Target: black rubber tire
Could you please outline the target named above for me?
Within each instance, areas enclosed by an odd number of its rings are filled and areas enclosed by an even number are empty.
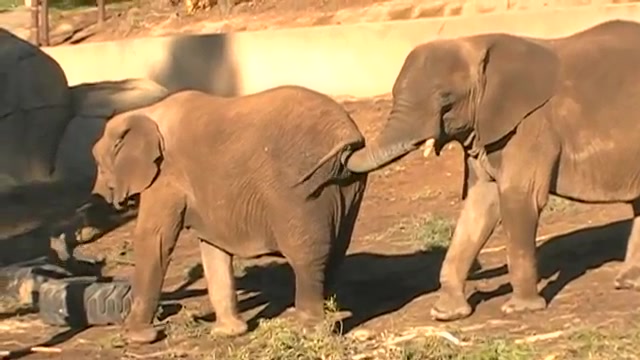
[[[78,278],[59,279],[48,281],[40,286],[38,304],[40,317],[46,324],[61,326],[82,327],[92,325],[98,325],[121,324],[130,312],[132,301],[131,287],[130,283],[124,280],[115,280],[107,282],[100,282],[94,277],[80,277]]]

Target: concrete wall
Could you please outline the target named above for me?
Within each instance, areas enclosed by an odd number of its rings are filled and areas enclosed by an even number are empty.
[[[439,37],[449,37],[486,32],[501,31],[532,36],[549,37],[564,36],[609,19],[640,20],[640,5],[627,4],[580,7],[534,11],[513,11],[472,16],[387,22],[258,31],[227,34],[191,35],[154,38],[142,38],[111,42],[91,43],[43,49],[63,65],[71,85],[83,82],[141,77],[149,78],[170,89],[193,88],[223,95],[238,95],[252,93],[283,84],[300,84],[331,95],[365,97],[388,93],[406,54],[417,44]]]
[[[417,44],[439,37],[451,37],[493,31],[501,31],[533,36],[549,37],[564,36],[609,19],[640,19],[640,6],[618,5],[610,6],[572,8],[530,12],[511,11],[507,13],[465,17],[373,23],[339,26],[330,26],[221,34],[135,39],[49,48],[44,49],[62,65],[71,85],[88,82],[134,78],[149,78],[169,89],[194,88],[221,95],[237,95],[251,93],[282,84],[300,84],[334,96],[365,97],[389,93],[398,71],[407,53]],[[68,127],[59,149],[56,178],[92,181],[96,169],[89,150],[102,131],[106,119],[100,116],[76,116]]]

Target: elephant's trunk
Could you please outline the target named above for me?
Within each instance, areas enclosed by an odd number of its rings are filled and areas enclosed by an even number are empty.
[[[406,101],[397,101],[392,110],[388,121],[378,138],[371,144],[353,153],[345,161],[346,166],[351,172],[361,173],[373,171],[385,165],[418,148],[419,143],[426,139],[414,125],[414,121],[419,118],[411,109]]]
[[[404,142],[382,147],[378,144],[368,146],[358,151],[354,152],[351,156],[347,158],[345,164],[350,171],[357,173],[363,173],[375,170],[389,163],[399,157],[417,148],[416,144],[413,142]]]

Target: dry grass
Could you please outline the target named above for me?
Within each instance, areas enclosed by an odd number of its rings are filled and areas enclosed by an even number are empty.
[[[366,330],[356,330],[346,335],[336,334],[334,325],[328,321],[311,330],[298,327],[295,323],[282,319],[261,320],[259,328],[247,336],[235,340],[210,354],[207,359],[247,360],[251,359],[272,360],[298,359],[305,360],[482,360],[621,360],[640,359],[640,323],[627,323],[621,328],[602,327],[582,328],[570,328],[560,331],[523,337],[507,333],[488,336],[484,333],[466,334],[460,331],[447,331],[446,327],[419,327],[400,332],[373,333]],[[329,319],[339,309],[334,298],[327,302],[326,311]]]
[[[120,351],[124,358],[181,358],[219,360],[287,360],[291,359],[308,360],[561,360],[625,360],[640,359],[640,323],[631,321],[619,321],[617,327],[568,328],[550,333],[526,336],[510,334],[507,330],[494,329],[489,331],[477,330],[473,331],[451,330],[447,326],[411,328],[405,331],[376,333],[360,329],[343,336],[332,321],[326,321],[313,328],[303,328],[294,321],[284,318],[261,320],[257,329],[246,335],[233,339],[216,338],[209,335],[210,323],[197,320],[190,311],[184,311],[170,319],[167,329],[169,338],[166,349],[145,354],[140,349],[127,347],[118,331],[94,343],[103,351]],[[339,309],[334,298],[326,302],[327,319],[332,319]],[[487,336],[487,331],[494,335]]]
[[[415,227],[412,235],[414,240],[421,244],[423,250],[445,249],[449,246],[456,224],[454,220],[440,215],[430,215],[421,219],[413,226]]]
[[[565,342],[558,345],[561,350],[563,356],[556,359],[581,360],[597,360],[601,359],[606,360],[635,360],[640,359],[640,323],[634,321],[631,326],[625,329],[586,329],[574,333],[568,336]]]

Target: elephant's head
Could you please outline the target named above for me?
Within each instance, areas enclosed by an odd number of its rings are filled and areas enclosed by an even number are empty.
[[[506,136],[527,116],[550,99],[554,92],[560,62],[552,50],[532,40],[507,34],[486,34],[463,38],[435,41],[417,46],[407,56],[393,87],[393,106],[386,124],[377,139],[345,160],[345,165],[353,172],[368,172],[379,168],[425,145],[424,156],[428,155],[435,146],[436,153],[449,141],[462,139],[474,132],[478,146],[486,146]]]
[[[156,124],[153,120],[142,114],[123,114],[115,117],[108,122],[101,138],[97,141],[92,150],[98,169],[98,174],[92,193],[100,195],[117,208],[121,207],[129,197],[141,192],[152,184],[159,172],[159,168],[163,155],[164,147],[162,137]]]

